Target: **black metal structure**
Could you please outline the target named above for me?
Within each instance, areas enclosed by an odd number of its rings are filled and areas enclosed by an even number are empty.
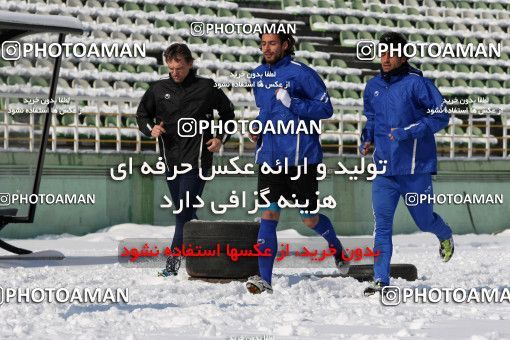
[[[49,15],[42,15],[10,12],[8,11],[0,11],[0,44],[9,40],[14,40],[26,35],[42,33],[59,33],[58,42],[60,45],[64,43],[66,34],[83,34],[83,28],[81,22],[75,18]],[[38,194],[40,186],[42,172],[48,139],[52,113],[52,108],[54,104],[62,56],[60,55],[55,58],[54,67],[50,84],[49,95],[48,112],[46,115],[42,132],[42,137],[37,160],[36,171],[32,189],[32,194]],[[8,223],[33,223],[36,207],[36,203],[31,203],[28,212],[27,216],[17,216],[18,209],[0,209],[0,230],[4,228]],[[33,253],[32,251],[16,247],[0,239],[0,247],[10,252],[20,255]]]

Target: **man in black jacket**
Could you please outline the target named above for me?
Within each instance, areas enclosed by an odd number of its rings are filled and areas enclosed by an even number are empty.
[[[219,123],[222,124],[234,118],[234,106],[223,92],[215,86],[213,80],[197,76],[193,67],[193,58],[189,49],[185,44],[175,43],[166,49],[163,56],[170,72],[170,77],[162,79],[156,82],[146,91],[139,105],[136,116],[140,131],[146,135],[157,138],[161,154],[166,166],[167,176],[167,182],[174,206],[179,205],[180,199],[184,204],[187,191],[191,200],[190,205],[196,203],[195,197],[201,195],[206,182],[199,177],[199,168],[205,176],[212,165],[213,153],[219,151],[222,144],[226,142],[230,136],[224,133],[219,133],[214,136],[209,130],[198,133],[199,122],[205,120],[209,122],[213,121],[213,109],[217,110],[219,114]],[[183,240],[183,227],[185,223],[196,217],[196,209],[184,205],[182,211],[176,215],[176,226],[171,248],[181,247]],[[169,257],[166,269],[161,273],[165,276],[172,274],[176,275],[181,262],[179,258]],[[175,172],[186,168],[182,164],[191,164],[191,171],[175,176]]]

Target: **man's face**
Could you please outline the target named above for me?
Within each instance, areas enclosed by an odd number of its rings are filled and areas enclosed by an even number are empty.
[[[269,64],[274,64],[284,56],[285,51],[288,47],[288,42],[286,41],[282,43],[278,35],[276,34],[263,34],[261,40],[261,49],[265,62]]]
[[[396,55],[390,56],[390,52],[387,52],[381,55],[381,65],[384,72],[388,72],[399,67],[406,61],[406,57],[399,57]]]
[[[175,59],[167,60],[166,62],[169,69],[169,72],[172,78],[176,83],[180,83],[186,78],[189,73],[191,68],[192,68],[192,62],[186,62],[184,58],[179,58],[181,59]]]

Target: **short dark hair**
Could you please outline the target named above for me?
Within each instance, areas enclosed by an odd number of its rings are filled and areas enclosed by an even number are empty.
[[[407,43],[407,39],[401,34],[396,32],[386,32],[380,37],[379,42],[381,44],[385,44],[399,46],[403,49]]]
[[[187,62],[189,63],[193,61],[194,59],[190,50],[186,44],[184,43],[172,43],[163,53],[165,63],[166,62],[173,60],[178,60],[176,61],[183,59]]]
[[[295,53],[295,43],[296,43],[295,39],[291,34],[283,33],[261,33],[259,36],[260,40],[264,34],[274,34],[278,35],[279,39],[282,44],[286,41],[288,42],[288,47],[286,51],[285,49],[285,55],[294,55]]]

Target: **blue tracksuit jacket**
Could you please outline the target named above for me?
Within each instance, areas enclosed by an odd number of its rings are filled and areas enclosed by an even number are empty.
[[[283,58],[273,65],[264,63],[253,70],[252,75],[264,75],[260,77],[253,78],[255,100],[260,112],[256,119],[260,121],[263,127],[269,119],[276,128],[278,121],[288,122],[292,120],[297,128],[299,120],[308,121],[312,120],[317,121],[333,116],[333,109],[324,83],[316,72],[309,67],[299,62],[293,61],[290,55]],[[306,156],[308,164],[320,163],[322,159],[322,152],[318,134],[278,134],[266,133],[257,141],[256,164],[266,163],[273,167],[284,163],[284,158],[288,159],[289,165],[302,165]],[[275,82],[288,86],[287,90],[291,98],[291,104],[289,108],[285,107],[276,97],[275,92],[277,87],[272,86]],[[269,72],[274,73],[274,77],[268,76]]]
[[[368,120],[362,134],[361,142],[369,141],[374,144],[374,161],[380,170],[382,166],[378,160],[387,160],[385,176],[427,173],[435,174],[437,170],[437,160],[434,134],[448,125],[449,117],[444,108],[443,97],[430,79],[424,77],[420,71],[405,64],[397,74],[390,75],[386,80],[379,74],[368,81],[364,91],[364,113]],[[392,141],[387,137],[392,128],[397,128],[398,141]],[[427,113],[429,109],[431,113]]]

